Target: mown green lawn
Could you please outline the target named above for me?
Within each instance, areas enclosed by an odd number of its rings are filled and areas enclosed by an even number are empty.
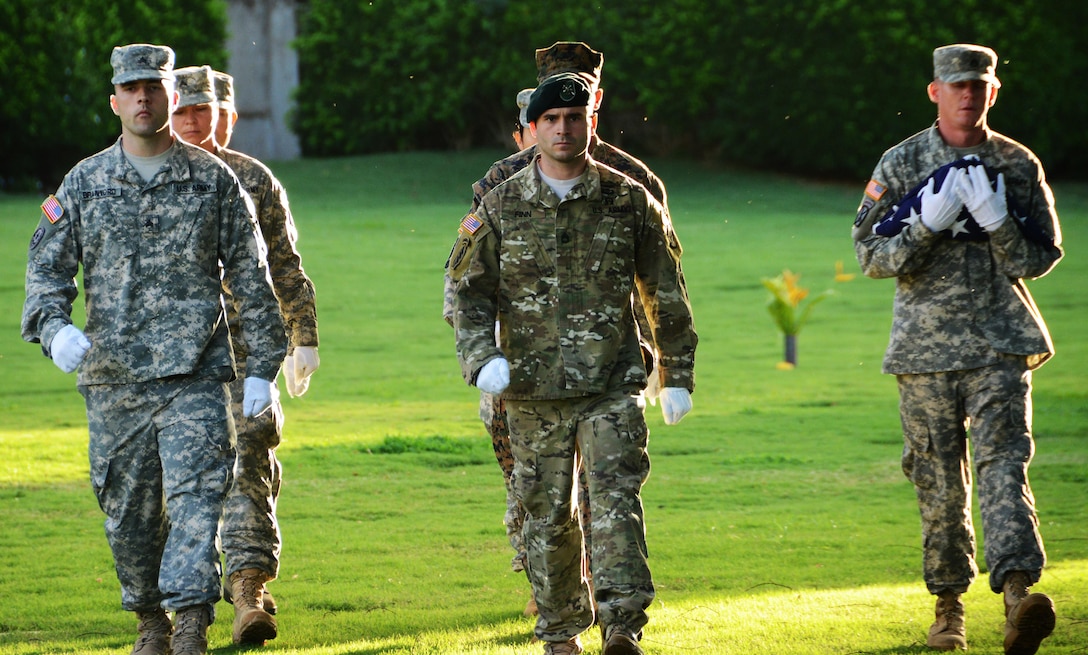
[[[901,444],[894,379],[879,373],[890,320],[893,281],[834,281],[836,261],[856,274],[849,230],[864,181],[836,185],[666,160],[650,162],[667,184],[700,338],[694,410],[680,425],[665,427],[657,408],[649,408],[653,470],[644,492],[652,566],[658,589],[644,643],[648,653],[775,654],[922,653],[933,604],[920,580],[920,537],[913,491],[899,469]],[[279,512],[285,542],[281,578],[270,586],[279,601],[281,634],[266,650],[317,655],[426,653],[527,654],[542,651],[529,640],[532,623],[520,614],[529,593],[523,575],[511,573],[503,526],[503,483],[477,415],[477,393],[460,379],[450,329],[441,319],[442,266],[470,197],[469,186],[501,152],[411,154],[273,164],[291,196],[305,267],[318,288],[322,364],[306,397],[284,400],[288,420],[280,456],[286,472]],[[119,591],[97,506],[87,480],[85,416],[75,382],[18,337],[26,247],[38,217],[38,197],[0,196],[0,653],[128,653],[135,633],[135,619],[119,609]],[[1088,387],[1084,292],[1088,276],[1088,184],[1055,185],[1068,256],[1049,276],[1030,285],[1050,326],[1059,354],[1035,376],[1036,457],[1031,473],[1050,561],[1039,588],[1053,595],[1058,607],[1058,628],[1040,653],[1083,653],[1088,640],[1088,508],[1085,491],[1088,474]],[[778,371],[783,345],[766,310],[768,295],[760,280],[789,268],[815,293],[834,288],[799,338],[799,368]],[[1001,604],[982,577],[967,596],[968,636],[973,654],[1001,654]],[[230,606],[222,604],[210,637],[213,651],[230,653]],[[587,652],[600,653],[593,634]]]

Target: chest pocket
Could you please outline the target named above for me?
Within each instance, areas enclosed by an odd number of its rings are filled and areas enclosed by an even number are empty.
[[[593,273],[599,273],[602,269],[607,271],[605,259],[609,256],[610,250],[609,246],[616,223],[616,219],[612,217],[606,217],[600,221],[592,239],[586,258],[586,268]]]
[[[503,264],[508,264],[515,270],[520,270],[524,272],[526,266],[535,264],[541,277],[553,277],[555,273],[554,258],[550,255],[532,223],[525,220],[517,221],[512,230],[504,230],[502,249]]]

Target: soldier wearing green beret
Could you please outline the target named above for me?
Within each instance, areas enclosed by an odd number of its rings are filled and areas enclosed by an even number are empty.
[[[447,270],[455,285],[453,304],[457,352],[465,381],[504,399],[515,468],[513,483],[519,503],[525,511],[523,534],[527,553],[527,569],[539,611],[535,631],[549,655],[581,654],[580,634],[596,622],[602,627],[603,655],[636,655],[655,590],[648,566],[640,488],[649,474],[648,433],[639,396],[648,378],[632,307],[633,292],[647,309],[661,358],[656,373],[664,380],[661,398],[667,424],[677,422],[690,410],[697,339],[680,262],[681,247],[664,208],[642,185],[591,158],[588,151],[595,120],[593,90],[583,75],[563,72],[545,79],[533,93],[526,110],[540,156],[483,197],[478,209],[464,217]],[[589,564],[593,579],[592,595],[584,572],[583,532],[572,499],[579,459],[587,470],[594,539]]]
[[[314,286],[304,271],[296,245],[298,234],[283,187],[266,166],[252,157],[217,144],[216,127],[222,119],[220,97],[232,99],[233,85],[225,87],[208,65],[176,70],[180,100],[172,118],[173,130],[186,141],[215,155],[229,165],[254,203],[260,235],[267,249],[269,271],[289,340],[289,351],[283,366],[288,394],[298,397],[307,391],[310,376],[319,367],[317,323]],[[225,597],[234,604],[235,616],[231,637],[235,644],[259,645],[278,636],[277,607],[266,585],[278,576],[282,543],[276,512],[283,471],[275,452],[281,441],[284,416],[278,393],[273,394],[270,411],[255,417],[246,417],[241,404],[242,390],[237,381],[233,382],[231,408],[237,432],[238,463],[235,483],[227,498],[221,529],[226,572]],[[227,314],[239,372],[247,370],[249,349],[240,321],[240,299],[232,288],[224,288]]]
[[[539,83],[558,73],[573,73],[583,78],[589,85],[594,98],[594,113],[600,107],[603,97],[600,81],[604,60],[604,55],[583,42],[561,41],[534,51]],[[483,196],[515,173],[530,165],[537,156],[536,140],[528,129],[526,110],[533,89],[525,89],[518,93],[517,102],[520,110],[518,126],[513,136],[520,151],[494,163],[483,178],[474,184],[472,210],[476,209]],[[628,175],[645,186],[668,213],[667,199],[664,184],[642,161],[600,139],[596,133],[596,114],[594,114],[594,132],[590,138],[590,153],[595,160]],[[490,435],[508,488],[511,484],[513,469],[509,453],[509,436],[505,419],[505,406],[500,396],[481,392],[480,415]],[[647,365],[650,370],[650,383],[642,395],[652,402],[656,401],[659,380],[652,370],[654,358],[651,331],[641,304],[636,301],[633,306]],[[524,555],[519,534],[522,512],[509,496],[504,522],[511,543],[518,552],[512,563],[514,570],[522,570]],[[453,324],[452,302],[453,284],[447,274],[445,281],[443,316],[448,323]],[[587,550],[591,550],[591,522],[587,507],[582,507],[582,514]],[[534,614],[535,604],[531,599],[524,612],[528,615]],[[585,487],[584,475],[580,475],[580,487]]]
[[[926,640],[930,647],[943,650],[966,649],[965,610],[961,597],[978,574],[971,506],[971,461],[975,464],[991,590],[1003,594],[1006,619],[1004,645],[1007,655],[1031,655],[1055,627],[1052,599],[1028,589],[1039,580],[1046,558],[1027,470],[1035,448],[1031,430],[1031,373],[1054,353],[1048,330],[1023,280],[1045,276],[1063,256],[1058,218],[1040,161],[1028,148],[988,128],[987,117],[998,96],[997,55],[991,48],[966,43],[938,47],[933,53],[934,77],[927,91],[938,112],[935,124],[884,152],[865,191],[852,231],[858,260],[866,276],[897,279],[893,318],[883,371],[897,376],[904,433],[903,470],[915,486],[922,517],[924,582],[936,597],[936,617]],[[892,230],[885,230],[886,217],[898,215],[899,205],[917,201],[919,210]]]
[[[217,529],[235,465],[234,430],[228,410],[228,383],[237,376],[221,296],[224,285],[241,297],[242,328],[250,349],[243,387],[244,414],[252,418],[268,411],[287,342],[256,228],[252,204],[230,169],[215,157],[172,137],[169,115],[176,102],[173,50],[163,45],[135,44],[114,48],[111,58],[114,92],[109,101],[121,124],[121,136],[113,146],[78,163],[42,206],[42,217],[30,243],[21,336],[37,344],[65,373],[78,370],[78,387],[87,404],[91,485],[106,516],[106,531],[121,587],[122,608],[137,613],[139,634],[133,655],[201,655],[207,651],[207,629],[221,594]],[[73,325],[71,313],[81,267],[86,304],[85,330]]]

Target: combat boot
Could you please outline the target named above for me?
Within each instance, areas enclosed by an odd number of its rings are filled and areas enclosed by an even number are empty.
[[[1047,595],[1040,593],[1028,593],[1031,582],[1028,574],[1019,570],[1007,574],[1003,587],[1006,619],[1004,645],[1005,655],[1035,655],[1042,640],[1049,636],[1055,627],[1056,619],[1054,604]]]
[[[138,629],[139,635],[132,650],[130,655],[166,655],[170,649],[170,638],[173,631],[173,627],[166,611],[161,608],[152,611],[136,613],[139,620]]]
[[[271,615],[277,615],[278,606],[274,598],[270,593],[264,584],[260,591],[264,610]],[[233,599],[231,591],[231,586],[228,580],[223,586],[223,599],[228,603],[233,604]]]
[[[606,627],[603,631],[603,642],[602,655],[644,655],[643,651],[638,644],[638,636],[631,631],[620,625],[613,624]]]
[[[232,640],[235,645],[247,644],[262,645],[267,640],[274,639],[277,635],[277,624],[275,618],[264,609],[264,585],[269,579],[268,574],[256,568],[237,571],[230,576],[231,593],[235,614],[232,632]]]
[[[172,655],[206,655],[207,649],[207,630],[212,618],[208,606],[200,605],[185,608],[177,611],[175,617],[175,628],[171,643],[172,647]]]
[[[967,643],[965,634],[964,607],[959,594],[954,592],[944,592],[938,595],[935,612],[936,619],[929,631],[927,638],[927,646],[934,649],[950,651],[958,649],[967,650]]]

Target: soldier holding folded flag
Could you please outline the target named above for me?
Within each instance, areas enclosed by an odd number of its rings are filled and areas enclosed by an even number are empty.
[[[983,46],[957,43],[934,50],[934,78],[927,90],[939,113],[935,124],[884,152],[864,193],[853,228],[857,259],[867,277],[897,279],[890,341],[882,371],[897,376],[904,438],[902,468],[915,487],[922,515],[924,580],[936,600],[936,616],[926,644],[940,650],[967,649],[962,596],[978,574],[971,506],[972,458],[976,469],[991,590],[1004,594],[1006,620],[1004,646],[1006,655],[1032,655],[1056,625],[1052,599],[1028,589],[1039,580],[1046,559],[1027,470],[1035,449],[1031,429],[1031,376],[1054,352],[1047,328],[1023,280],[1045,276],[1063,256],[1058,219],[1040,161],[1028,148],[988,128],[987,116],[999,93],[995,51]]]

